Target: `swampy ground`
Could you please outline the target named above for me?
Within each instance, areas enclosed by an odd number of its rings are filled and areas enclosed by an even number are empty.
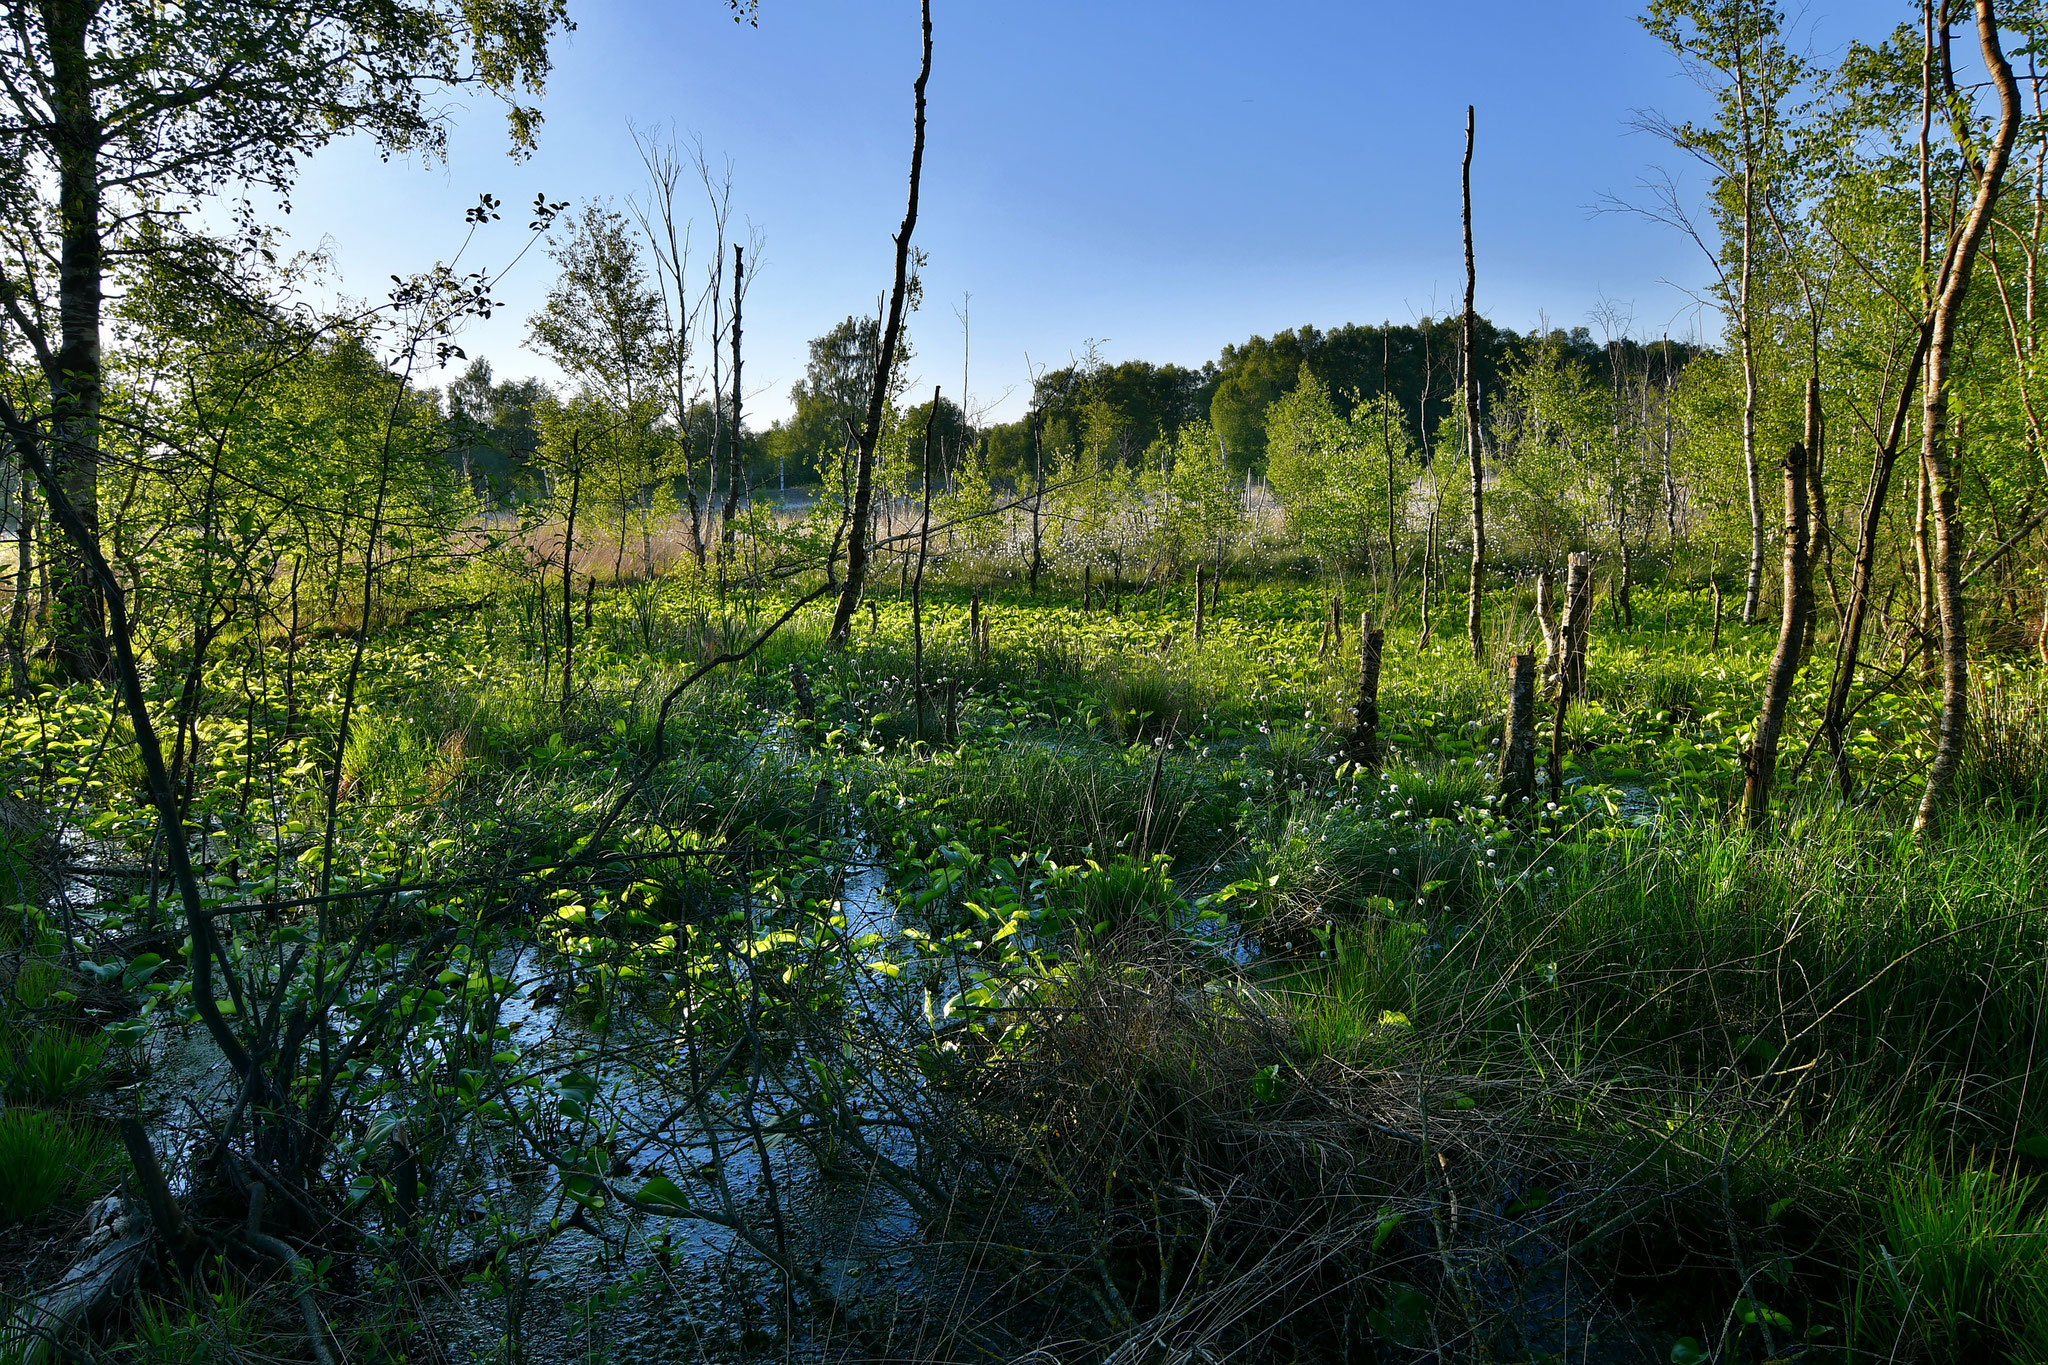
[[[1774,630],[1711,624],[1707,597],[1675,577],[1595,610],[1588,699],[1565,713],[1559,786],[1503,811],[1497,770],[1509,645],[1536,637],[1527,590],[1504,590],[1485,667],[1454,634],[1421,647],[1412,602],[1387,626],[1377,768],[1356,760],[1356,632],[1327,639],[1330,587],[1278,572],[1228,581],[1197,632],[1187,583],[1104,602],[1018,586],[927,591],[919,660],[908,602],[880,591],[843,651],[826,648],[827,600],[683,693],[657,736],[659,700],[705,661],[753,641],[792,601],[681,577],[593,592],[569,696],[531,642],[533,604],[490,605],[371,632],[328,829],[322,763],[359,641],[331,630],[278,649],[216,650],[209,691],[241,698],[184,735],[205,893],[230,971],[203,982],[152,845],[160,836],[108,692],[49,681],[4,710],[8,913],[0,927],[0,1268],[16,1356],[124,1361],[1211,1361],[2048,1359],[2048,1080],[2037,1079],[2048,990],[2048,738],[2038,666],[1985,658],[1958,810],[1932,844],[1909,834],[1938,699],[1910,669],[1856,712],[1849,795],[1817,752],[1755,835],[1730,818]],[[131,1122],[190,1222],[181,1267],[153,1245],[125,1291],[58,1343],[22,1326],[68,1267],[144,1224]],[[1824,660],[1800,680],[1784,763],[1789,771],[1820,713]],[[203,990],[259,1068],[238,1069],[201,1020]],[[237,1130],[300,1184],[264,1180],[227,1150]],[[336,873],[316,887],[297,875],[333,848]]]

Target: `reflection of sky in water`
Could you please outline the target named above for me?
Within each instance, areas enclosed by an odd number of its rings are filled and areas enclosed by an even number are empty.
[[[533,1250],[522,1321],[528,1359],[568,1360],[590,1351],[647,1362],[759,1357],[775,1337],[780,1311],[776,1279],[729,1231],[696,1219],[644,1216],[599,1218],[604,1241],[574,1230]],[[687,1178],[721,1157],[735,1204],[760,1212],[761,1168],[745,1132],[715,1110],[710,1131],[687,1098],[689,1071],[674,1024],[642,1018],[616,1018],[609,1034],[597,1035],[568,1003],[572,993],[545,951],[526,949],[504,955],[492,968],[515,983],[499,1015],[528,1067],[560,1072],[575,1064],[602,1083],[592,1116],[629,1137],[618,1144],[632,1171],[617,1182],[630,1190],[647,1174],[666,1174],[714,1209],[705,1181]],[[792,1144],[768,1138],[791,1245],[833,1293],[852,1303],[924,1296],[951,1265],[942,1249],[925,1245],[900,1198],[861,1173],[819,1172]],[[864,846],[842,871],[837,905],[847,924],[836,954],[858,1014],[886,1034],[909,1026],[921,1010],[921,993],[864,967],[895,939],[896,919],[886,873]],[[470,1288],[428,1307],[429,1318],[457,1360],[497,1359],[507,1320],[504,1301]],[[499,1181],[491,1192],[533,1228],[557,1213],[550,1180],[523,1190]],[[870,1135],[887,1155],[906,1161],[912,1156],[905,1137]],[[764,1120],[776,1110],[779,1093],[765,1086],[757,1092]],[[881,934],[881,944],[851,952],[854,940]],[[799,1332],[826,1329],[804,1319]]]
[[[473,1285],[419,1300],[420,1317],[457,1362],[502,1361],[512,1311],[517,1308],[520,1353],[529,1361],[630,1360],[639,1365],[768,1359],[783,1354],[778,1280],[729,1230],[696,1219],[607,1212],[594,1216],[594,1233],[575,1228],[520,1253],[523,1285],[510,1300]],[[579,1068],[600,1081],[592,1116],[621,1137],[612,1150],[626,1191],[653,1174],[667,1175],[711,1208],[707,1182],[691,1175],[722,1159],[733,1205],[764,1220],[760,1161],[731,1112],[715,1100],[704,1115],[688,1101],[690,1072],[675,1022],[618,1012],[608,1032],[594,1033],[554,952],[528,945],[495,953],[490,970],[510,983],[497,1015],[525,1069],[552,1079]],[[772,1155],[791,1251],[847,1304],[955,1314],[972,1312],[973,1292],[954,1249],[927,1241],[900,1197],[861,1170],[820,1172],[793,1142],[777,1142]],[[1494,1252],[1470,1259],[1473,1304],[1528,1350],[1596,1361],[1636,1358],[1642,1339],[1581,1276],[1545,1224],[1550,1211],[1513,1212],[1512,1189],[1488,1212],[1467,1211]],[[895,978],[867,968],[878,957],[909,963],[888,876],[872,845],[856,840],[836,888],[844,938],[829,950],[870,1046],[896,1047],[924,1037],[923,998],[927,986],[939,1001],[962,986],[961,965],[933,963]],[[138,1106],[162,1134],[195,1133],[233,1101],[232,1075],[202,1029],[174,1026],[152,1033],[134,1090]],[[488,1149],[471,1136],[466,1155],[483,1169],[459,1198],[521,1236],[574,1212],[529,1152]],[[1191,924],[1240,965],[1253,960],[1257,947],[1230,924]],[[831,1348],[835,1328],[809,1316],[798,1321],[799,1351]],[[481,1216],[446,1251],[455,1259],[493,1245]],[[868,1130],[883,1155],[908,1163],[910,1139],[894,1128]],[[765,1120],[783,1109],[772,1076],[753,1092]],[[887,1117],[887,1107],[857,1089],[854,1100],[868,1118]],[[1624,792],[1628,817],[1654,815],[1648,797]],[[180,1183],[188,1153],[171,1150],[166,1162]]]

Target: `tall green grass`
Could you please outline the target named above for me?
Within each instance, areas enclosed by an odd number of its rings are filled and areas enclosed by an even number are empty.
[[[0,1111],[0,1216],[11,1223],[35,1218],[70,1194],[98,1188],[111,1161],[112,1145],[101,1131],[51,1111],[17,1106]]]
[[[106,1069],[107,1038],[77,1034],[66,1028],[45,1026],[37,1029],[18,1044],[0,1040],[0,1089],[8,1098],[50,1105],[62,1104],[96,1087]]]
[[[1845,1332],[1874,1350],[1886,1336],[1943,1358],[2038,1352],[2047,1340],[2048,1203],[2027,1168],[2048,1151],[2048,1056],[2042,1052],[2048,837],[1993,810],[1959,813],[1941,848],[1921,847],[1883,814],[1828,807],[1794,811],[1783,834],[1757,840],[1719,824],[1526,835],[1501,870],[1440,891],[1441,910],[1355,896],[1350,887],[1385,887],[1384,858],[1329,835],[1345,814],[1326,812],[1302,825],[1289,875],[1337,909],[1312,968],[1286,981],[1297,1036],[1310,1054],[1466,1079],[1460,1098],[1572,1166],[1588,1197],[1587,1223],[1639,1255],[1683,1256],[1681,1244],[1718,1243],[1787,1271],[1753,1296],[1829,1307],[1800,1323]],[[1735,1303],[1739,1280],[1731,1258],[1719,1308]]]

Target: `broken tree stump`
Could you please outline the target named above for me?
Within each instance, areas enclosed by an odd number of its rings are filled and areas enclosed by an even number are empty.
[[[1382,760],[1382,750],[1380,745],[1378,696],[1383,655],[1384,632],[1372,627],[1370,614],[1361,613],[1359,621],[1360,656],[1359,692],[1354,708],[1354,728],[1348,748],[1348,757],[1362,769],[1377,772]]]
[[[1511,657],[1509,697],[1499,770],[1503,813],[1508,818],[1520,821],[1526,819],[1532,807],[1535,793],[1535,729],[1536,661],[1533,653],[1521,652]]]

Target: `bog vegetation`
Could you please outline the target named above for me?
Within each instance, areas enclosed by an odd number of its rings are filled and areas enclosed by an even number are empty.
[[[1631,337],[1626,316],[1520,335],[1479,317],[1487,228],[1465,216],[1466,306],[1450,318],[1257,336],[1200,370],[1082,357],[1039,377],[1021,421],[907,389],[932,21],[914,91],[910,190],[884,304],[821,335],[786,422],[750,425],[741,400],[750,252],[703,150],[642,138],[648,180],[619,205],[476,205],[471,244],[557,273],[530,340],[570,381],[508,381],[456,347],[497,277],[437,267],[357,310],[313,308],[318,261],[284,256],[253,216],[212,237],[184,210],[238,184],[286,188],[297,158],[350,129],[400,150],[437,144],[435,82],[489,86],[526,140],[559,7],[278,4],[145,11],[50,0],[6,31],[0,346],[7,563],[0,757],[0,1361],[881,1360],[2048,1360],[2048,834],[2048,538],[2037,311],[2048,161],[2035,10],[1934,0],[1883,41],[1814,65],[1756,0],[1654,0],[1644,22],[1711,95],[1715,118],[1657,130],[1712,177],[1698,213],[1675,195],[1638,204],[1711,259],[1721,331],[1708,345]],[[1465,174],[1485,174],[1485,119],[1473,118]]]

